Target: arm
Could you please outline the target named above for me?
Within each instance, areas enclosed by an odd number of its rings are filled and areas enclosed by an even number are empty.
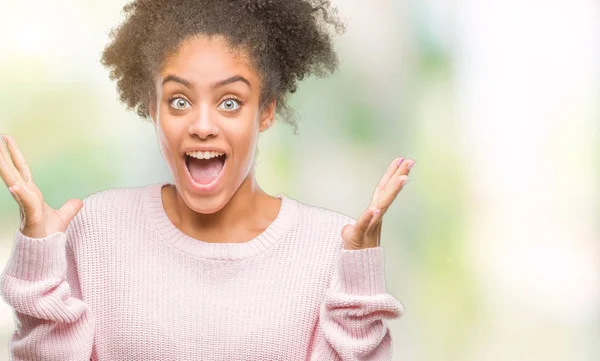
[[[318,327],[309,352],[310,360],[326,360],[349,361],[367,360],[378,361],[391,359],[391,336],[386,323],[387,319],[402,316],[403,308],[399,301],[386,292],[383,250],[380,244],[382,217],[408,180],[408,173],[415,162],[401,157],[392,161],[375,189],[370,206],[356,221],[352,220],[342,228],[343,247],[339,254],[331,285],[321,306]]]
[[[56,232],[43,238],[31,238],[24,235],[17,229],[11,254],[8,263],[0,276],[0,295],[11,307],[14,313],[16,329],[11,337],[9,347],[11,360],[54,360],[58,361],[81,360],[90,360],[95,330],[95,319],[88,307],[82,300],[76,265],[71,247],[67,243],[67,234],[63,232]]]
[[[385,320],[400,317],[404,311],[400,302],[387,292],[386,294],[383,247],[376,247],[359,250],[341,250],[330,288],[326,294],[320,310],[320,316],[314,340],[314,346],[309,355],[309,361],[324,360],[348,361],[369,360],[376,361],[391,360],[391,336]]]

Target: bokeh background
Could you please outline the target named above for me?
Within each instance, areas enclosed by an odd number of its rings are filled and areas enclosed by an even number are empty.
[[[388,323],[394,342],[394,360],[438,361],[521,360],[600,360],[600,352],[600,78],[600,4],[595,0],[498,1],[490,0],[334,0],[347,24],[347,32],[337,41],[341,63],[339,71],[328,79],[305,79],[292,101],[301,119],[298,136],[282,122],[261,136],[257,169],[260,186],[272,194],[282,192],[305,203],[326,207],[357,217],[368,204],[375,185],[391,159],[401,155],[417,160],[409,183],[384,218],[383,236],[388,290],[405,304],[406,315]],[[12,135],[18,141],[49,204],[58,209],[68,198],[80,198],[107,188],[140,186],[172,179],[159,151],[154,129],[118,103],[115,87],[98,61],[110,29],[122,19],[121,8],[126,1],[31,0],[24,2],[6,0],[0,3],[0,132]],[[0,267],[6,264],[19,218],[17,206],[5,187],[0,194]],[[15,327],[11,308],[0,301],[0,360],[8,360],[8,341]]]

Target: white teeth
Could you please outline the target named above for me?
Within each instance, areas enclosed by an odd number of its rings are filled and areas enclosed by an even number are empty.
[[[208,159],[224,155],[224,153],[211,151],[201,152],[203,151],[197,151],[193,152],[187,152],[186,155],[199,159]]]

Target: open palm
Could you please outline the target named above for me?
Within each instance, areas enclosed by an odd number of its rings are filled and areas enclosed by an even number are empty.
[[[11,136],[2,135],[6,148],[0,144],[0,176],[20,208],[20,218],[21,222],[20,229],[23,235],[33,238],[43,238],[56,232],[65,232],[72,220],[82,207],[84,203],[78,199],[70,199],[58,210],[53,209],[44,200],[43,194],[34,182],[28,163],[19,148],[15,140]]]
[[[410,168],[414,165],[415,161],[410,159],[405,160],[403,156],[393,160],[385,173],[379,182],[374,192],[370,206],[363,212],[354,225],[346,225],[342,230],[342,237],[344,241],[344,249],[351,250],[355,250],[379,246],[380,242],[382,219],[383,216],[407,181]]]

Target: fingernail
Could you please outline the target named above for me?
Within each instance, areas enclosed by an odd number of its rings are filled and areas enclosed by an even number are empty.
[[[400,167],[404,160],[404,157],[400,157],[400,158],[397,163],[398,167]]]
[[[9,191],[14,194],[18,189],[18,186],[16,185],[11,186],[9,187]]]
[[[414,161],[410,161],[407,167],[408,170],[410,170],[415,163]]]
[[[378,215],[376,214],[380,213],[380,209],[378,209],[373,212],[373,216]]]

